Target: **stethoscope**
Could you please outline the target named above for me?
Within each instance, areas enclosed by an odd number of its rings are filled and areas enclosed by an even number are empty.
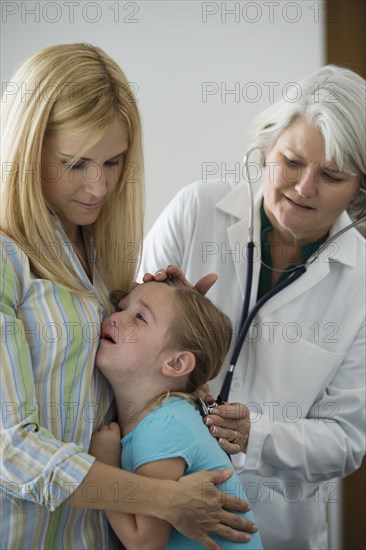
[[[242,311],[239,328],[230,361],[230,365],[221,388],[216,404],[221,404],[228,401],[232,379],[236,363],[253,320],[264,304],[288,286],[292,284],[304,274],[309,266],[315,262],[324,249],[342,234],[366,219],[366,214],[338,232],[321,245],[318,249],[305,263],[298,266],[294,269],[286,279],[274,287],[267,293],[263,297],[259,299],[249,313],[249,303],[252,290],[253,268],[253,264],[255,244],[253,239],[254,231],[254,199],[252,185],[249,174],[248,165],[248,158],[256,148],[252,148],[246,154],[244,158],[244,164],[245,180],[248,186],[250,206],[249,215],[249,225],[248,230],[249,236],[249,240],[247,244],[247,278]],[[363,188],[359,189],[364,193],[366,192]]]

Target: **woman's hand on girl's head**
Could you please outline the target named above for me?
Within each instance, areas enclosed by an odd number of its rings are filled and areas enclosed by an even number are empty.
[[[173,278],[178,280],[184,284],[189,287],[194,287],[201,294],[206,294],[216,281],[218,277],[215,273],[208,274],[203,277],[193,285],[186,279],[183,270],[179,267],[177,265],[171,264],[164,269],[162,268],[157,271],[154,275],[150,273],[146,273],[143,278],[143,282],[149,282],[154,280],[162,282],[168,278],[168,277]]]
[[[91,443],[89,449],[89,454],[93,455],[99,461],[112,466],[120,467],[121,451],[121,435],[119,426],[117,423],[113,422],[108,425],[102,425],[92,436]]]
[[[259,530],[254,523],[237,514],[226,511],[223,507],[232,510],[247,512],[250,508],[249,504],[234,495],[229,495],[216,489],[215,484],[223,483],[231,477],[232,469],[222,471],[200,472],[181,477],[177,484],[180,490],[174,493],[171,503],[169,517],[165,515],[164,519],[168,521],[178,530],[186,536],[199,542],[210,550],[217,550],[221,548],[208,534],[215,533],[225,539],[244,543],[250,540],[250,533],[254,533]]]
[[[218,439],[220,445],[224,450],[230,454],[235,454],[241,452],[246,452],[247,448],[251,423],[250,422],[250,410],[246,405],[238,403],[225,403],[221,405],[217,405],[212,409],[210,414],[205,417],[204,422],[208,427],[211,434]],[[205,401],[208,405],[215,399],[210,395],[205,395]]]

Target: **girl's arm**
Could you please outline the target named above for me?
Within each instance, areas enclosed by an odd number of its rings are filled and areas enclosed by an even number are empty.
[[[221,548],[209,535],[212,531],[223,538],[239,542],[247,542],[250,538],[247,534],[258,531],[253,522],[222,508],[246,512],[250,509],[249,505],[235,496],[221,492],[213,486],[223,483],[231,477],[232,469],[220,471],[204,471],[184,476],[179,481],[161,480],[130,473],[115,467],[110,466],[96,460],[83,481],[64,503],[72,506],[152,516],[165,520],[187,537],[195,540],[210,550],[217,550]]]
[[[245,503],[214,488],[213,483],[222,483],[231,477],[230,470],[223,472],[200,472],[182,477],[186,463],[181,459],[171,459],[152,462],[141,467],[137,471],[138,475],[121,470],[119,466],[121,449],[119,427],[115,422],[109,425],[101,427],[93,436],[89,452],[97,457],[96,461],[81,486],[77,488],[69,500],[68,504],[84,507],[104,509],[107,513],[117,534],[130,549],[129,542],[123,536],[149,529],[163,529],[165,538],[161,546],[169,537],[171,526],[167,527],[168,522],[184,535],[198,541],[208,549],[219,550],[219,545],[210,538],[209,533],[214,532],[221,537],[239,542],[246,542],[250,538],[248,534],[258,530],[252,522],[222,509],[222,505],[232,510],[248,511],[250,507]],[[158,548],[155,538],[152,548]],[[96,486],[99,494],[96,499]],[[89,493],[93,498],[87,498]]]
[[[138,515],[111,512],[107,512],[107,516],[110,523],[117,536],[128,550],[138,549],[149,550],[160,550],[165,548],[171,532],[172,526],[166,521],[156,518]],[[185,461],[181,458],[173,458],[153,462],[144,465],[137,469],[135,473],[148,477],[165,480],[177,480],[183,475],[186,465]]]
[[[166,546],[172,527],[168,522],[157,518],[134,514],[118,512],[113,512],[106,510],[107,516],[110,523],[117,536],[128,550],[133,548],[157,550]],[[104,463],[113,466],[119,467],[121,452],[120,430],[117,423],[112,422],[108,425],[101,426],[98,431],[94,433],[89,451]],[[186,465],[185,461],[181,458],[173,458],[148,463],[137,469],[135,473],[151,478],[170,480],[177,480],[183,475]]]

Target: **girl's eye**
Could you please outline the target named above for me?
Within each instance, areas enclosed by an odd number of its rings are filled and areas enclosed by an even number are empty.
[[[106,160],[105,165],[109,167],[117,166],[119,163],[119,161],[117,160],[112,160],[114,161],[110,160],[112,161],[107,161]]]
[[[137,318],[145,323],[147,323],[147,322],[143,315],[139,313],[136,314],[136,318]]]
[[[116,307],[115,311],[118,312],[124,311],[123,310],[123,308],[119,306],[116,306]]]

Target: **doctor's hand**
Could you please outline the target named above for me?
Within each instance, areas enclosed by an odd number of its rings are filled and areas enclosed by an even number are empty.
[[[143,282],[156,281],[163,281],[168,277],[172,278],[177,279],[187,286],[196,288],[199,293],[205,295],[208,291],[213,285],[216,281],[218,277],[215,273],[208,274],[197,281],[195,285],[193,285],[186,279],[183,270],[176,265],[172,264],[163,269],[163,267],[157,271],[154,275],[150,273],[146,273],[143,278]]]
[[[246,405],[238,403],[226,403],[224,404],[215,406],[211,413],[205,417],[204,421],[210,432],[218,441],[221,447],[229,454],[235,454],[241,452],[246,452],[248,443],[250,428],[250,410]],[[211,394],[207,394],[204,400],[207,405],[215,401]]]

